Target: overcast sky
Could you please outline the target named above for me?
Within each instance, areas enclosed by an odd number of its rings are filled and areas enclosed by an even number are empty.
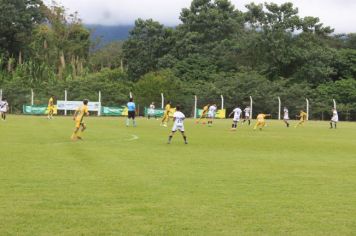
[[[57,0],[63,5],[72,12],[77,11],[85,23],[90,24],[119,25],[132,25],[135,19],[140,18],[146,19],[151,18],[160,22],[166,25],[176,25],[180,23],[179,19],[179,15],[182,8],[190,6],[191,0]],[[318,16],[324,24],[335,28],[337,33],[350,32],[356,32],[356,0],[290,0],[299,10],[301,16]],[[251,2],[251,0],[230,0],[239,10],[245,11],[244,5]],[[262,3],[267,0],[255,0],[254,3]],[[279,0],[272,0],[276,3],[282,3],[287,1]],[[48,3],[51,0],[44,0]]]

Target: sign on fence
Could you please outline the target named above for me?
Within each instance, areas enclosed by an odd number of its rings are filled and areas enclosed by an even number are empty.
[[[217,111],[215,117],[215,118],[220,119],[225,119],[226,117],[226,109],[221,109]],[[200,117],[201,116],[203,111],[202,109],[198,109],[197,112],[197,117]]]
[[[128,115],[128,111],[127,107],[102,107],[102,110],[101,115],[106,116],[126,116]]]
[[[23,105],[23,112],[24,114],[33,115],[43,115],[48,114],[48,106],[44,105],[32,105],[34,106],[28,105]],[[57,114],[57,106],[54,106],[54,114]]]
[[[81,101],[64,101],[58,100],[57,103],[58,110],[65,110],[74,111],[78,109],[79,107],[83,105],[83,102]],[[89,102],[88,105],[88,110],[90,111],[94,111],[98,112],[100,110],[101,104],[100,102]]]

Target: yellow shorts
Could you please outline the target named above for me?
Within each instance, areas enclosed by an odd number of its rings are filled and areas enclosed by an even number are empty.
[[[85,123],[81,120],[76,120],[75,123],[75,127],[77,128],[81,128],[79,127]]]
[[[49,112],[53,112],[54,110],[54,106],[49,106],[48,109]]]
[[[265,121],[258,121],[256,125],[258,127],[264,127],[265,125]]]

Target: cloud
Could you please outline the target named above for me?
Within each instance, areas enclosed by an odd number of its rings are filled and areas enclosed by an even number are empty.
[[[59,2],[71,11],[78,11],[80,16],[84,22],[89,24],[122,25],[132,24],[138,18],[146,19],[151,18],[160,22],[166,25],[176,25],[180,23],[179,16],[182,8],[190,6],[191,0],[74,0],[62,0]],[[299,10],[301,16],[312,16],[319,17],[321,22],[336,29],[336,32],[356,32],[356,24],[352,24],[356,21],[356,0],[291,0]],[[253,1],[245,0],[232,0],[232,3],[240,10],[245,11],[245,5]],[[282,3],[287,2],[284,0],[272,0],[276,3]],[[262,3],[267,0],[255,0],[254,3]],[[44,1],[49,2],[50,0]]]

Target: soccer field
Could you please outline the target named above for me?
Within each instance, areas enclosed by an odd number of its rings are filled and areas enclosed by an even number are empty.
[[[160,127],[157,120],[138,119],[138,128],[125,127],[123,118],[85,118],[88,128],[84,136],[84,141],[72,142],[70,138],[74,125],[70,117],[57,117],[53,120],[47,120],[43,117],[9,116],[7,122],[0,122],[0,235],[286,235],[354,235],[356,231],[356,123],[339,123],[338,130],[329,130],[328,122],[308,122],[305,127],[287,129],[280,121],[269,121],[268,126],[261,132],[252,130],[252,126],[239,126],[236,132],[230,131],[231,120],[217,120],[212,128],[195,124],[192,119],[185,122],[189,145],[185,145],[179,133],[174,137],[171,145],[166,144],[170,128]]]

